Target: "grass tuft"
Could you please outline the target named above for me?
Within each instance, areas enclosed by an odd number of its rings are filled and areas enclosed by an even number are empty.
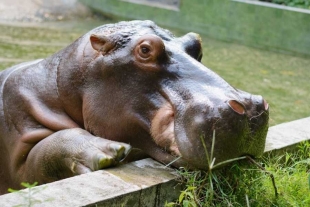
[[[299,145],[297,151],[293,152],[287,152],[282,155],[273,156],[270,154],[256,161],[261,166],[273,175],[278,188],[278,196],[275,195],[274,185],[270,178],[270,174],[253,166],[252,161],[246,159],[231,163],[220,169],[209,171],[190,171],[184,168],[179,170],[180,177],[180,181],[185,187],[177,201],[165,204],[168,207],[174,207],[178,206],[191,207],[212,207],[231,206],[235,207],[242,206],[271,206],[275,207],[288,206],[310,206],[310,150],[310,142],[304,142]]]

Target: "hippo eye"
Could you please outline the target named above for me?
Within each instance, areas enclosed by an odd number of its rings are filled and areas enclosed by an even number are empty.
[[[139,51],[139,55],[143,58],[149,58],[151,55],[151,46],[149,44],[143,43],[145,44],[140,45]]]
[[[150,49],[146,47],[142,47],[141,50],[142,53],[145,54],[149,53],[150,51]]]
[[[133,51],[133,52],[135,59],[134,64],[139,65],[140,68],[146,70],[158,71],[161,67],[160,63],[164,62],[165,54],[165,47],[164,43],[162,39],[156,35],[152,34],[148,34],[150,35],[144,35],[139,38]]]

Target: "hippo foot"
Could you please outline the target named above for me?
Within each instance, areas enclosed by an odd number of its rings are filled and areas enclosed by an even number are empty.
[[[28,161],[29,167],[34,167],[38,168],[39,175],[36,176],[36,181],[42,181],[39,183],[44,183],[94,171],[113,166],[117,164],[124,159],[131,149],[130,145],[124,143],[112,141],[99,137],[94,136],[83,129],[75,128],[73,129],[68,129],[57,132],[44,139],[35,146],[30,153],[29,162]],[[30,180],[26,178],[25,180]]]
[[[109,148],[110,152],[111,153],[103,153],[97,154],[96,159],[93,160],[94,164],[94,165],[95,167],[98,163],[97,167],[94,168],[96,169],[100,169],[108,167],[112,165],[113,165],[113,163],[121,161],[125,156],[126,155],[125,150],[126,152],[126,148],[120,144],[111,143]],[[112,155],[109,155],[110,154]]]
[[[107,140],[103,138],[94,136],[83,130],[79,129],[70,129],[70,135],[77,133],[71,143],[70,139],[70,150],[68,151],[69,161],[68,165],[70,165],[70,168],[73,174],[81,174],[106,168],[117,164],[124,159],[131,149],[130,145],[124,143]]]
[[[70,168],[73,174],[81,174],[106,168],[116,165],[126,157],[130,150],[130,146],[123,143],[119,143],[103,139],[103,138],[96,137],[82,144],[86,147],[81,148],[79,153],[72,154],[70,162]]]

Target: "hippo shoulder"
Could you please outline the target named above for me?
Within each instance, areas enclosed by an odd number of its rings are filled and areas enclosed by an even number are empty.
[[[1,89],[3,88],[4,84],[5,84],[8,77],[13,73],[19,70],[35,64],[43,60],[44,59],[39,59],[31,61],[21,63],[17,65],[15,65],[5,70],[0,73],[0,77]]]

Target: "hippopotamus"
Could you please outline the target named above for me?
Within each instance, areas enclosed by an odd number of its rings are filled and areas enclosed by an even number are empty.
[[[100,26],[87,33],[65,48],[48,58],[19,64],[1,72],[0,108],[0,192],[5,193],[9,187],[18,189],[21,182],[44,184],[77,175],[110,167],[122,162],[132,148],[140,149],[149,156],[162,163],[166,164],[176,160],[171,166],[204,170],[209,169],[210,164],[207,158],[211,151],[213,135],[215,133],[213,156],[216,163],[246,155],[257,157],[263,153],[268,125],[268,103],[259,95],[254,95],[234,88],[218,75],[201,63],[202,55],[201,37],[195,33],[189,33],[179,37],[149,21],[129,21]]]

